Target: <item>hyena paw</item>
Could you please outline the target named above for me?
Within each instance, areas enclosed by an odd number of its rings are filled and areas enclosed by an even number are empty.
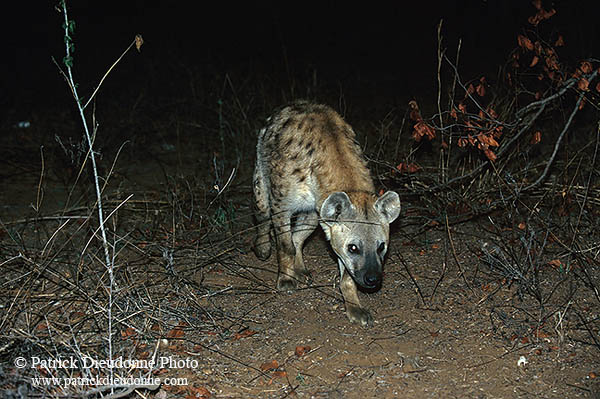
[[[312,282],[312,275],[310,271],[304,267],[296,270],[295,271],[298,280],[305,281],[309,286]]]
[[[312,283],[312,277],[310,272],[306,268],[302,267],[303,268],[294,268],[291,272],[287,273],[280,273],[277,282],[277,287],[279,291],[292,291],[296,290],[298,283],[305,283],[309,285]]]
[[[263,261],[267,260],[270,256],[271,252],[271,245],[269,241],[265,241],[267,242],[255,242],[252,248],[257,258]]]
[[[277,289],[280,291],[287,292],[294,291],[297,286],[297,280],[289,276],[284,275],[280,275],[277,282]]]
[[[347,307],[346,311],[348,319],[353,323],[357,323],[365,327],[373,327],[373,318],[370,313],[370,312],[362,308],[355,306]]]

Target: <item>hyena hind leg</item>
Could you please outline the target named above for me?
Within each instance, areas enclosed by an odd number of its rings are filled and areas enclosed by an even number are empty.
[[[256,223],[256,236],[254,241],[253,250],[256,256],[261,260],[265,260],[269,258],[271,253],[271,244],[270,240],[271,224],[271,214],[268,188],[262,171],[257,167],[255,171],[253,182],[254,199],[254,207]]]
[[[314,231],[318,225],[318,217],[317,213],[313,211],[314,212],[302,213],[298,214],[292,227],[292,240],[296,251],[294,261],[294,271],[299,276],[305,276],[307,280],[310,280],[310,273],[305,266],[303,258],[303,246],[305,241]]]

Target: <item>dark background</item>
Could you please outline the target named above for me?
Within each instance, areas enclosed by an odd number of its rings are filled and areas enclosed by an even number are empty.
[[[436,92],[436,26],[443,17],[444,44],[453,59],[458,39],[462,38],[460,70],[466,79],[486,74],[491,79],[516,44],[516,35],[532,29],[526,19],[536,11],[529,1],[466,1],[356,2],[161,2],[134,1],[68,1],[70,16],[76,23],[75,46],[75,73],[84,90],[94,86],[108,67],[139,32],[146,39],[141,54],[129,53],[110,77],[106,90],[113,91],[150,82],[156,87],[167,86],[183,72],[168,66],[183,65],[187,68],[210,66],[209,72],[245,71],[260,79],[260,74],[284,82],[294,76],[307,77],[316,70],[320,82],[344,88],[346,96],[427,97]],[[4,10],[2,34],[6,45],[2,63],[1,106],[6,109],[20,106],[24,112],[49,102],[70,101],[68,90],[51,60],[52,55],[60,61],[64,55],[62,16],[55,8],[56,2],[28,1]],[[543,3],[544,9],[557,8],[557,13],[552,22],[551,35],[562,34],[567,45],[560,56],[576,60],[598,54],[598,1],[556,1]]]

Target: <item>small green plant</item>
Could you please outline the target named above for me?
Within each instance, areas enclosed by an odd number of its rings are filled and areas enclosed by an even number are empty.
[[[215,211],[213,215],[213,221],[218,227],[224,228],[233,229],[236,218],[236,210],[234,205],[231,200],[228,200],[219,205],[219,206]]]
[[[86,100],[80,95],[73,71],[75,46],[74,39],[76,25],[74,20],[69,19],[68,8],[65,0],[61,0],[57,9],[62,12],[63,20],[62,25],[64,32],[65,55],[62,60],[63,67],[53,59],[55,64],[68,85],[75,101],[87,147],[87,153],[83,162],[82,169],[88,159],[90,162],[95,193],[95,208],[97,215],[97,228],[85,247],[82,251],[82,258],[96,233],[100,231],[100,240],[104,254],[103,264],[107,278],[102,283],[106,292],[107,303],[102,306],[106,316],[107,323],[106,340],[107,346],[106,355],[108,360],[113,360],[113,337],[114,333],[113,318],[113,305],[118,288],[116,284],[115,271],[115,258],[119,251],[119,240],[115,239],[114,243],[109,242],[106,224],[121,206],[129,200],[132,195],[129,196],[107,215],[105,213],[103,190],[110,176],[100,176],[98,165],[97,153],[93,147],[97,136],[98,123],[90,124],[90,116],[87,111],[89,106],[96,96],[105,79],[126,53],[134,46],[139,50],[143,42],[141,36],[137,35],[134,40],[106,72],[93,92]],[[110,384],[104,388],[114,394],[114,387]],[[109,367],[108,371],[111,382],[113,378],[113,368]],[[96,120],[92,110],[91,120]]]

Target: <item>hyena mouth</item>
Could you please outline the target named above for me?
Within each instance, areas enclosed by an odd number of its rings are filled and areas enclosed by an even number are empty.
[[[373,292],[377,291],[381,288],[382,284],[382,273],[378,271],[374,270],[366,270],[368,271],[359,270],[355,272],[351,271],[348,267],[345,267],[347,273],[349,273],[352,278],[359,287],[363,290],[367,292]]]
[[[366,273],[363,279],[365,288],[373,288],[380,287],[382,282],[382,277],[381,273],[374,272],[376,273]]]
[[[381,288],[382,282],[382,274],[377,272],[367,272],[359,279],[355,277],[355,281],[364,289],[370,291],[376,291]]]

